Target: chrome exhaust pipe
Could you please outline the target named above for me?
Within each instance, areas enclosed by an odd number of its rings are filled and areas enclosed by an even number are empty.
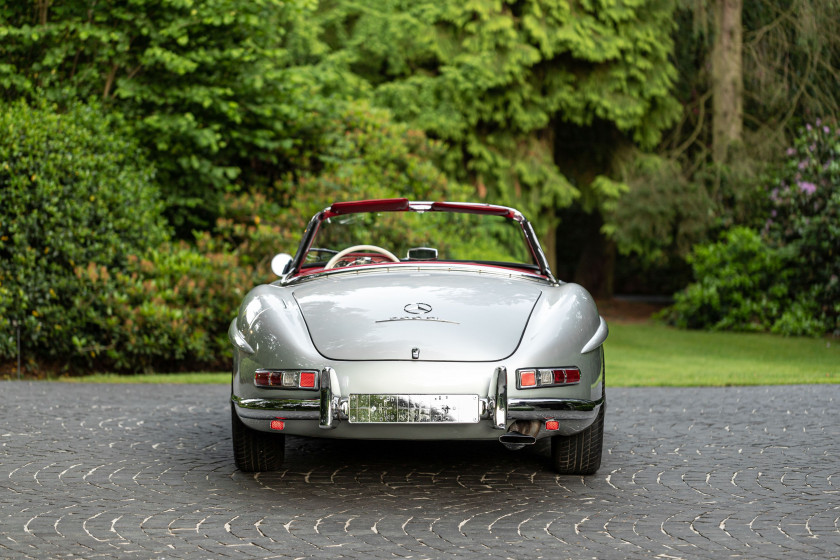
[[[536,436],[539,432],[540,428],[540,423],[536,421],[531,421],[519,420],[512,423],[506,433],[499,437],[499,441],[507,448],[513,450],[517,450],[529,445],[533,445],[536,441]]]
[[[536,440],[535,436],[528,435],[513,431],[510,431],[499,437],[499,441],[504,444],[522,445],[521,446],[534,444]]]

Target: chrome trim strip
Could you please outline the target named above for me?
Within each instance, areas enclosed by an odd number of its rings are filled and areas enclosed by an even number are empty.
[[[319,409],[319,402],[318,398],[306,399],[264,399],[260,398],[244,399],[233,395],[232,400],[236,406],[242,409],[259,410],[267,410],[283,412],[298,411],[313,411],[317,412]]]
[[[235,406],[240,417],[261,420],[269,420],[277,418],[307,420],[317,420],[319,415],[319,404],[318,399],[242,399],[233,395],[231,399]]]
[[[493,415],[493,428],[505,430],[507,422],[507,409],[508,405],[507,396],[507,371],[506,367],[498,367],[495,371],[495,379],[496,383],[495,392],[495,407]]]
[[[600,324],[592,338],[585,344],[581,351],[581,354],[585,354],[599,348],[604,342],[609,334],[609,330],[605,319],[601,316],[599,316],[600,320]]]
[[[587,427],[597,416],[600,407],[604,406],[605,401],[603,398],[596,401],[592,401],[573,399],[516,399],[509,402],[509,419],[530,421],[531,420],[544,421],[548,419],[552,419],[561,421],[559,435],[570,435]]]
[[[595,409],[605,401],[603,397],[596,401],[592,401],[580,399],[556,399],[534,398],[524,398],[510,399],[508,402],[508,408],[511,413],[518,412],[534,412],[547,413],[565,411],[591,411]]]
[[[303,420],[313,422],[317,422],[319,413],[317,410],[313,411],[282,411],[264,410],[246,409],[238,408],[237,412],[240,417],[255,420],[272,420],[276,419],[291,420]]]

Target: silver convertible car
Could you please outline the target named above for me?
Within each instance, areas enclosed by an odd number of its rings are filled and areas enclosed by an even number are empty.
[[[233,449],[237,467],[244,471],[268,471],[282,467],[285,434],[310,437],[394,440],[495,440],[514,450],[550,437],[551,464],[560,474],[593,475],[600,467],[606,402],[603,345],[609,331],[590,294],[582,286],[555,280],[530,223],[515,209],[495,205],[453,202],[413,202],[403,198],[335,203],[312,218],[295,255],[279,254],[271,263],[278,280],[248,292],[228,332],[234,348],[231,404]]]

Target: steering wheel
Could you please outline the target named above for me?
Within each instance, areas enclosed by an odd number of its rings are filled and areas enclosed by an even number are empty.
[[[328,270],[334,268],[337,262],[343,257],[351,253],[361,251],[371,251],[379,253],[388,258],[394,262],[400,262],[400,259],[388,251],[377,246],[369,245],[356,245],[344,249],[333,256],[327,263],[324,268],[324,270]]]

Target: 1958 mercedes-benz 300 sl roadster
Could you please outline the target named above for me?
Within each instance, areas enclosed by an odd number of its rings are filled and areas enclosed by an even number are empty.
[[[271,262],[278,281],[252,289],[245,298],[228,332],[234,349],[231,407],[233,447],[236,466],[243,471],[276,470],[283,464],[285,435],[333,438],[426,440],[496,440],[515,450],[549,436],[552,467],[562,474],[595,474],[601,463],[605,405],[604,359],[603,344],[609,331],[590,294],[579,285],[555,280],[530,223],[515,209],[495,205],[453,202],[413,202],[403,198],[336,203],[317,214],[309,223],[295,256],[280,254]]]

